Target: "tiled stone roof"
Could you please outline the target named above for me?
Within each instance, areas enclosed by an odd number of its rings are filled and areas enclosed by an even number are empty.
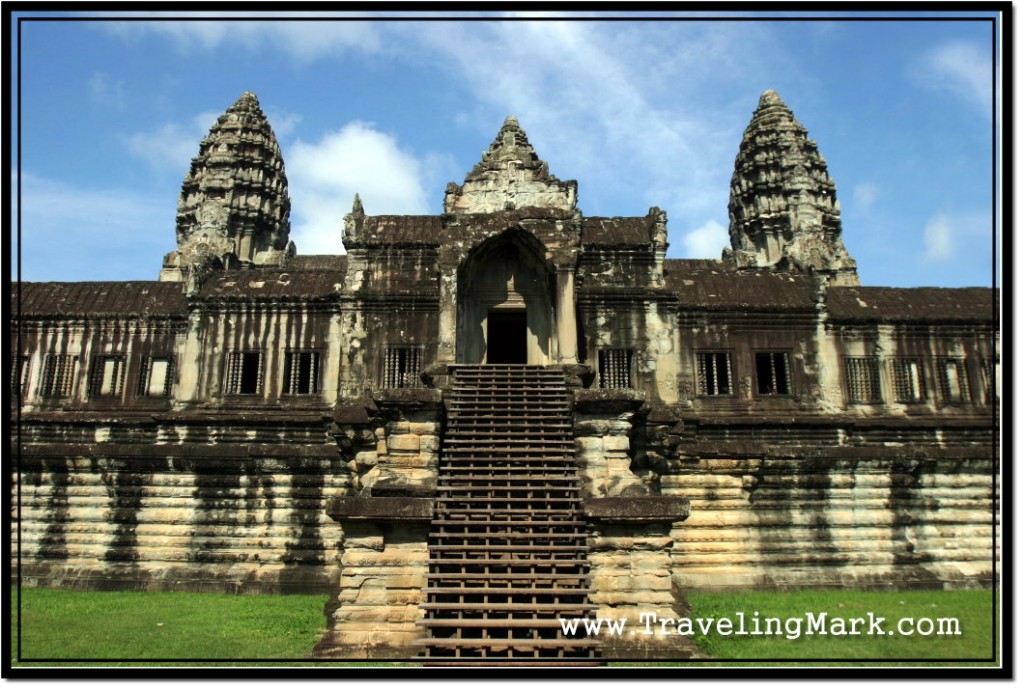
[[[18,299],[20,293],[20,309],[23,316],[43,316],[66,317],[82,315],[151,316],[184,315],[186,303],[180,284],[154,281],[130,281],[123,282],[30,282],[12,285],[12,315],[18,315]]]

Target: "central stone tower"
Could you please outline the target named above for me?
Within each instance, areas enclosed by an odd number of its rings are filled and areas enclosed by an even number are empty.
[[[731,252],[727,250],[738,268],[764,268],[814,272],[826,275],[834,286],[859,286],[855,262],[848,254],[841,239],[840,207],[834,182],[829,175],[826,164],[815,143],[775,91],[769,90],[762,94],[758,107],[744,133],[736,159],[729,201]]]
[[[290,202],[283,160],[277,140],[254,94],[246,91],[217,121],[203,140],[182,185],[177,214],[177,249],[166,256],[160,279],[193,282],[208,270],[216,268],[248,268],[256,266],[281,266],[286,258],[295,254],[295,248],[289,239]]]

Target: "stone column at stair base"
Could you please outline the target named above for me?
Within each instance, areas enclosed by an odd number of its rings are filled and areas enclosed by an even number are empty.
[[[326,605],[327,631],[314,650],[314,656],[325,658],[374,660],[413,658],[419,651],[412,642],[423,637],[423,630],[416,623],[424,617],[420,606],[427,583],[428,535],[434,505],[432,499],[346,497],[335,501],[329,509],[329,514],[341,522],[344,530],[342,572],[338,594]]]
[[[671,534],[673,521],[684,521],[689,511],[688,501],[670,497],[647,497],[637,498],[618,497],[585,500],[584,511],[590,525],[589,557],[592,593],[589,600],[600,607],[595,616],[607,622],[626,621],[621,634],[601,633],[602,657],[609,660],[622,659],[670,660],[692,658],[697,652],[692,641],[675,633],[661,634],[660,619],[676,619],[687,613],[685,600],[673,590],[671,573],[673,540]]]

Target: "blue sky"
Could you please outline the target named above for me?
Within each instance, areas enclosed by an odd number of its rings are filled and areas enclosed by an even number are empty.
[[[180,21],[181,14],[135,13],[135,21],[116,21],[101,13],[66,20],[21,22],[21,166],[13,181],[21,183],[22,273],[23,280],[153,280],[175,242],[175,210],[182,180],[211,123],[247,89],[256,92],[282,147],[292,200],[292,236],[300,254],[342,253],[340,230],[354,193],[359,191],[368,214],[440,213],[446,182],[461,182],[508,115],[515,114],[554,176],[579,182],[579,206],[585,215],[644,215],[654,204],[668,211],[670,257],[718,257],[727,243],[729,181],[742,134],[763,90],[775,89],[816,141],[835,179],[842,208],[843,238],[865,285],[990,285],[993,253],[993,23],[922,14],[877,21],[847,14],[813,21],[745,14],[714,22],[707,14],[644,22],[634,15],[615,21],[487,16],[483,22],[447,15],[440,21],[397,21],[388,16],[290,21],[219,15],[217,20]],[[16,22],[10,50],[19,48]]]

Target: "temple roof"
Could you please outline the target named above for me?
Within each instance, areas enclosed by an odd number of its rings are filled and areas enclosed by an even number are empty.
[[[993,322],[998,305],[998,291],[988,288],[941,288],[931,287],[909,288],[869,287],[832,288],[828,291],[826,304],[831,318],[841,321],[896,322],[935,322],[939,321],[972,322]]]
[[[12,284],[12,315],[17,317],[19,293],[21,315],[36,317],[44,316],[63,317],[82,315],[139,316],[145,317],[156,316],[184,315],[186,308],[186,299],[179,284],[155,281],[130,281],[124,282],[31,282]]]
[[[647,217],[583,217],[582,222],[582,245],[612,245],[648,246],[652,243],[650,231],[651,219]]]
[[[203,284],[200,294],[201,298],[312,298],[328,296],[338,293],[344,288],[345,274],[344,270],[295,270],[275,268],[261,268],[239,271],[231,271],[213,275]]]
[[[752,309],[764,311],[814,310],[817,281],[809,275],[756,270],[737,272],[727,263],[720,260],[692,259],[665,259],[666,287],[678,295],[681,309],[692,309],[716,311]]]

